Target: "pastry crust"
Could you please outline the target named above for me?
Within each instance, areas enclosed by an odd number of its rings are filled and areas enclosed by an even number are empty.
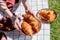
[[[32,36],[33,35],[33,31],[31,25],[30,25],[26,22],[24,20],[21,26],[22,26],[22,31],[27,35]]]
[[[40,21],[35,17],[30,14],[27,13],[23,15],[24,20],[23,18],[23,20],[27,22],[31,27],[31,28],[34,33],[33,34],[37,33],[37,31],[38,33],[41,27]],[[26,27],[28,27],[27,25]],[[29,29],[28,28],[28,30],[29,30]],[[29,35],[29,34],[28,33],[28,35]]]
[[[48,9],[41,9],[43,10],[39,10],[38,13],[41,19],[51,23],[52,22],[54,21],[57,16],[54,10]]]

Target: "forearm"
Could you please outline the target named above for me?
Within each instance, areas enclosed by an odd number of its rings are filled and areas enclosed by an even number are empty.
[[[25,9],[25,10],[29,10],[30,8],[28,2],[26,0],[22,0],[23,5]]]
[[[12,17],[13,16],[11,12],[9,10],[2,7],[0,7],[1,9],[7,16]]]
[[[10,17],[14,16],[12,14],[4,3],[3,1],[0,1],[0,10],[1,10],[7,15]]]

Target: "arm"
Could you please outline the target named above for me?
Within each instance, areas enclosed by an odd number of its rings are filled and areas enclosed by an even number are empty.
[[[0,1],[0,10],[2,10],[5,14],[11,18],[13,22],[11,23],[13,23],[15,27],[13,28],[17,28],[15,29],[19,30],[20,24],[17,16],[16,18],[10,11],[7,7],[6,4],[3,4],[5,3],[1,0]],[[18,28],[18,26],[19,26],[19,27]]]
[[[25,12],[30,14],[34,16],[33,13],[34,13],[30,8],[29,4],[26,0],[22,0],[23,5],[25,9]]]
[[[3,4],[5,3],[1,0],[0,1],[0,10],[1,10],[10,17],[14,16],[13,15],[9,10],[6,5],[7,4]]]
[[[30,10],[28,2],[26,0],[22,0],[23,5],[25,9],[26,10]]]

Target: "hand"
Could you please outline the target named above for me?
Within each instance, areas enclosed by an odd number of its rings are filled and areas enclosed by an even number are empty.
[[[35,13],[30,10],[26,10],[26,11],[27,14],[31,14],[33,16],[35,15],[32,13]]]
[[[18,18],[17,16],[14,22],[14,28],[16,28],[19,32],[20,30],[20,23]]]

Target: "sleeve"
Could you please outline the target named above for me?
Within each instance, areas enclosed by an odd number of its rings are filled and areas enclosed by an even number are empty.
[[[17,16],[18,14],[19,9],[20,11],[20,4],[22,0],[18,0],[20,1],[14,5],[13,10],[12,12],[16,14]]]

